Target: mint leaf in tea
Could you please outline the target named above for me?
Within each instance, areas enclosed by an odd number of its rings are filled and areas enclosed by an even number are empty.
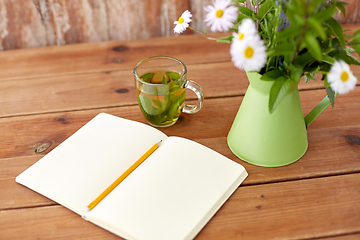
[[[186,90],[183,86],[186,80],[184,79],[180,79],[182,75],[175,72],[156,71],[143,74],[140,78],[142,81],[150,84],[139,83],[137,86],[137,93],[139,105],[141,110],[148,121],[150,123],[155,126],[169,126],[176,122],[184,105]]]
[[[154,74],[155,73],[150,73],[152,72],[144,74],[141,76],[140,75],[140,79],[145,82],[149,83],[151,80]]]
[[[140,77],[141,80],[148,83],[157,84],[164,84],[168,83],[172,81],[178,80],[182,75],[176,72],[157,71],[152,72],[146,73],[141,76]]]

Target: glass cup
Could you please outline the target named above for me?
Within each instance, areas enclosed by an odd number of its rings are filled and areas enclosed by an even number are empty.
[[[154,56],[141,61],[135,66],[134,71],[135,84],[137,93],[137,97],[139,105],[144,116],[151,125],[157,127],[167,127],[175,124],[182,112],[192,114],[198,112],[201,108],[204,100],[202,88],[195,82],[186,79],[187,69],[184,63],[177,59],[166,56]],[[196,105],[185,105],[186,89],[192,90],[197,95],[197,101]]]

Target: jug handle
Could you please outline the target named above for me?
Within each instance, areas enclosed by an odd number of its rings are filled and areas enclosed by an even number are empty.
[[[316,118],[317,117],[331,104],[330,100],[327,95],[318,105],[313,108],[315,109],[311,110],[306,116],[305,119],[306,129]],[[337,93],[335,93],[335,98],[337,95]]]

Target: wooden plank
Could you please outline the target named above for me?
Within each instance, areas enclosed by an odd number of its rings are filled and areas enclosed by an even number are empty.
[[[158,55],[169,55],[178,58],[188,65],[193,64],[230,61],[229,44],[215,42],[198,35],[182,35],[179,37],[159,38],[155,38],[150,41],[146,40],[119,41],[81,44],[71,44],[64,46],[56,46],[37,49],[9,50],[0,52],[0,81],[12,79],[17,79],[64,75],[86,73],[125,70],[132,70],[136,64],[141,60],[148,57]],[[351,24],[342,26],[351,34],[360,28],[358,24]],[[225,34],[215,34],[211,37],[217,37],[227,35]]]
[[[20,1],[12,0],[0,1],[1,10],[0,14],[0,49],[14,49],[40,47],[85,42],[96,42],[110,40],[123,40],[144,39],[154,37],[160,37],[173,36],[174,22],[186,8],[191,11],[193,15],[191,26],[198,29],[210,31],[204,20],[206,12],[204,7],[213,3],[209,0],[203,1],[195,0],[184,1],[166,0],[154,0],[150,1],[144,0],[133,1],[103,0],[62,0],[54,1],[24,0]],[[342,23],[360,23],[360,6],[358,0],[346,0],[346,18],[340,12],[334,16]],[[193,30],[185,32],[193,34]]]
[[[51,148],[58,144],[92,118],[99,112],[104,111],[141,122],[145,122],[144,118],[141,114],[139,107],[136,105],[127,107],[98,109],[86,111],[69,112],[30,116],[7,118],[0,119],[0,132],[2,133],[0,137],[0,158],[5,158],[21,156],[31,156],[35,154],[35,150],[39,144],[46,143],[52,143]],[[225,136],[231,125],[240,104],[242,98],[225,98],[223,99],[208,99],[204,104],[204,108],[198,113],[193,115],[183,114],[180,121],[173,127],[162,129],[165,133],[173,135],[184,136],[191,139],[199,139]],[[358,87],[353,91],[346,95],[337,97],[336,106],[332,111],[331,106],[311,125],[309,129],[328,128],[336,126],[339,127],[350,127],[359,124],[357,112],[360,101],[360,88]],[[306,91],[299,93],[302,99],[303,108],[305,113],[309,112],[325,95],[325,90],[316,90],[314,91]],[[207,126],[212,129],[207,129]]]
[[[0,211],[0,239],[4,240],[21,239],[99,239],[120,239],[117,236],[83,219],[78,215],[67,209],[61,206],[46,206],[48,207],[17,209],[19,210]]]
[[[123,71],[95,73],[33,79],[26,79],[0,82],[0,90],[1,102],[0,117],[9,116],[50,112],[74,110],[131,105],[137,104],[136,93],[133,74],[132,70],[123,70]],[[203,88],[206,97],[213,97],[237,95],[244,93],[247,87],[248,83],[245,73],[236,69],[231,62],[194,65],[188,65],[188,78],[198,82]],[[229,79],[223,82],[222,79]],[[218,86],[221,81],[221,87]]]
[[[355,233],[353,234],[343,235],[331,237],[325,237],[321,239],[328,240],[356,240],[360,239],[360,233]]]
[[[183,114],[178,122],[170,128],[160,129],[169,136],[179,136],[194,140],[211,148],[241,164],[247,169],[249,176],[245,181],[243,185],[250,185],[335,175],[360,172],[360,150],[359,146],[360,124],[358,117],[358,107],[360,103],[360,86],[356,90],[347,95],[338,96],[335,109],[328,108],[312,123],[308,129],[309,147],[307,152],[301,160],[288,166],[279,168],[269,168],[257,167],[244,162],[234,156],[229,149],[226,142],[226,137],[241,101],[242,97],[232,97],[220,99],[208,99],[204,105],[204,109],[194,115]],[[1,192],[0,209],[14,208],[46,205],[50,203],[48,199],[36,194],[14,182],[15,177],[41,157],[62,142],[97,114],[104,111],[112,114],[141,122],[145,122],[137,105],[128,107],[112,108],[71,112],[7,118],[0,119],[0,165],[0,188]],[[323,98],[324,90],[301,91],[305,112],[310,111],[310,107],[314,105]]]
[[[164,0],[165,1],[154,0],[150,2],[146,0],[130,1],[106,0],[70,0],[50,1],[24,0],[20,2],[15,0],[8,0],[1,4],[1,18],[0,22],[2,33],[0,37],[0,49],[14,49],[40,47],[85,42],[97,42],[109,40],[124,40],[143,39],[153,37],[163,37],[173,35],[174,22],[181,14],[186,9],[190,9],[188,1],[184,1]]]
[[[57,205],[56,203],[49,199],[27,188],[19,188],[19,184],[15,182],[15,177],[7,178],[10,176],[16,176],[18,175],[41,158],[41,156],[33,156],[31,157],[20,157],[16,159],[0,159],[0,166],[4,165],[0,171],[0,177],[2,184],[0,184],[0,211],[4,209],[10,208],[12,206],[18,208],[33,206],[42,206]]]
[[[190,8],[189,1],[183,1],[167,0],[161,1],[157,0],[149,1],[145,0],[131,1],[106,0],[109,28],[110,40],[122,40],[141,39],[155,37],[162,37],[175,35],[173,31],[174,26],[173,22],[179,18],[183,11]]]
[[[351,233],[358,233],[360,230],[360,205],[355,203],[360,201],[360,193],[359,189],[360,179],[360,174],[347,175],[314,179],[291,182],[279,183],[245,187],[240,187],[203,230],[199,234],[197,239],[212,239],[221,236],[222,239],[301,239],[316,238],[324,236],[330,236]]]
[[[0,117],[63,111],[110,107],[133,105],[137,103],[136,94],[136,90],[134,86],[133,73],[129,70],[122,70],[120,71],[77,74],[55,77],[49,77],[29,79],[23,79],[8,81],[0,81],[0,98],[1,104],[0,113]],[[248,80],[245,72],[239,70],[230,62],[219,62],[221,63],[197,64],[192,64],[188,65],[188,79],[195,81],[201,85],[204,91],[205,98],[210,98],[228,96],[239,96],[244,95],[248,86]],[[301,89],[314,89],[323,87],[322,81],[312,81],[306,84],[303,80],[298,87]],[[353,69],[355,74],[360,78],[360,66]],[[195,97],[190,90],[188,92],[189,99]]]
[[[282,239],[286,238],[293,239],[305,239],[357,233],[360,231],[360,205],[355,203],[360,201],[360,192],[358,187],[360,183],[360,173],[338,176],[252,186],[242,186],[235,192],[198,235],[195,239]],[[47,206],[49,207],[30,208],[0,211],[0,239],[23,239],[46,238],[52,239],[63,238],[86,239],[90,238],[107,239],[112,239],[116,237],[105,230],[87,222],[74,213],[60,206]]]
[[[0,52],[0,81],[12,79],[34,78],[36,77],[55,76],[84,73],[113,71],[124,70],[132,70],[138,62],[150,56],[163,55],[175,57],[183,61],[186,65],[200,63],[219,62],[230,61],[229,44],[221,43],[217,43],[209,40],[201,36],[188,36],[184,35],[180,37],[162,38],[152,39],[152,41],[142,40],[105,42],[97,43],[73,44],[62,46],[58,46],[46,47],[38,49],[28,49],[5,51]],[[222,36],[222,34],[218,34],[213,37]]]

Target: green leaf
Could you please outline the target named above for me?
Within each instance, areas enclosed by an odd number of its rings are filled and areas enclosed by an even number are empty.
[[[301,66],[290,64],[289,67],[290,73],[290,77],[293,81],[298,82],[299,82],[301,77],[303,74],[303,68]]]
[[[322,57],[322,54],[319,42],[318,41],[315,37],[310,34],[312,33],[307,33],[304,38],[306,46],[310,53],[316,60],[321,61]]]
[[[355,50],[353,48],[346,46],[345,51],[351,53],[355,52]]]
[[[333,64],[335,61],[335,59],[327,55],[323,56],[323,57],[322,61],[326,63]]]
[[[348,42],[351,43],[360,43],[360,29],[358,30],[354,33],[352,39]]]
[[[258,18],[261,19],[264,17],[271,8],[273,6],[273,2],[270,0],[266,0],[260,7],[258,13]]]
[[[324,40],[327,39],[327,36],[322,25],[321,26],[321,22],[320,22],[316,19],[312,17],[311,16],[308,20],[308,23],[309,25],[318,35],[319,36]]]
[[[335,97],[335,93],[330,87],[326,87],[326,92],[329,99],[333,108],[334,108]]]
[[[251,9],[248,8],[243,6],[239,6],[239,8],[240,12],[250,17],[253,17],[254,13]]]
[[[328,25],[328,26],[332,31],[335,37],[336,36],[338,38],[342,46],[345,47],[346,44],[342,28],[339,22],[333,18],[329,18],[326,22]]]
[[[347,64],[352,65],[352,64],[356,65],[360,65],[360,61],[354,56],[350,53],[345,51],[341,51],[337,52],[334,56],[335,58],[340,59],[346,62]]]
[[[305,53],[300,55],[297,55],[294,61],[294,65],[297,65],[302,67],[303,68],[309,63],[314,60],[314,57],[308,52]]]
[[[231,36],[220,37],[216,40],[217,42],[230,43],[232,42],[233,36],[234,35],[229,35]]]
[[[320,71],[326,73],[328,73],[330,70],[332,66],[332,64],[329,64],[325,62],[323,62],[320,66],[319,72]]]
[[[325,1],[322,0],[312,0],[307,2],[310,2],[312,8],[316,7],[322,3],[323,2]]]
[[[147,118],[151,115],[157,115],[163,112],[163,108],[159,107],[161,104],[162,103],[154,102],[154,104],[160,104],[155,106],[158,106],[156,107],[153,106],[153,102],[155,100],[145,97],[147,96],[139,95],[138,99],[139,103],[139,105],[142,111],[147,117]]]
[[[269,56],[267,57],[281,56],[287,54],[289,54],[294,53],[294,52],[296,48],[292,43],[283,43],[276,46],[276,47],[269,50],[267,54]]]
[[[276,108],[280,102],[286,94],[289,88],[290,84],[290,80],[285,78],[286,77],[280,77],[274,82],[270,90],[269,105],[269,110],[271,114]]]
[[[158,100],[152,99],[152,101],[157,107],[161,109],[165,109],[166,105],[166,103],[164,102],[162,102]]]
[[[171,78],[172,80],[176,80],[179,79],[182,75],[178,73],[174,72],[166,72],[166,73],[170,79]]]
[[[320,11],[312,15],[314,18],[321,22],[322,22],[330,18],[336,13],[336,9],[334,8],[327,8],[327,9]]]
[[[349,59],[349,64],[360,65],[360,61],[353,55],[351,53],[347,52],[347,55]]]
[[[314,78],[315,74],[316,73],[307,73],[304,75],[305,81],[305,83],[307,83],[311,80],[317,80]]]
[[[324,73],[321,80],[325,81],[324,82],[324,87],[326,88],[330,88],[330,84],[327,80],[327,75],[325,74]]]
[[[251,17],[249,18],[253,19],[253,17],[251,16],[246,15],[241,13],[239,13],[238,16],[238,22],[241,22],[243,19]],[[236,30],[238,29],[237,27]]]
[[[154,74],[155,73],[147,73],[145,74],[144,74],[141,76],[140,77],[141,80],[145,82],[150,83]]]
[[[291,27],[284,29],[286,30],[281,31],[277,37],[278,42],[279,41],[286,40],[290,38],[293,38],[301,34],[303,29],[297,26],[292,27],[290,26]]]
[[[162,79],[162,84],[166,84],[167,82],[166,78],[165,77],[164,75]]]
[[[266,81],[274,81],[280,77],[285,75],[285,73],[279,70],[271,70],[273,71],[269,71],[264,74],[260,77],[261,80]]]
[[[359,56],[360,56],[360,44],[357,44],[352,46]]]
[[[338,1],[335,1],[335,6],[341,11],[344,16],[346,15],[346,11],[344,6],[348,4],[347,3]]]

